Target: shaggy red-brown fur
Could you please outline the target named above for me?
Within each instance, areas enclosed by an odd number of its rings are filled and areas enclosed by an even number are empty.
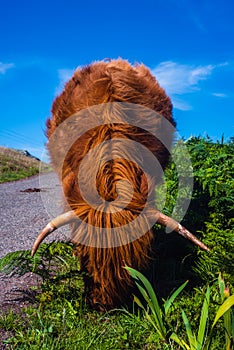
[[[129,243],[120,246],[103,248],[92,245],[79,243],[77,238],[81,234],[94,237],[95,242],[100,239],[100,228],[120,228],[124,236],[124,225],[134,220],[144,208],[148,195],[154,207],[154,186],[159,179],[151,177],[151,183],[147,183],[145,175],[139,165],[116,156],[118,152],[118,141],[111,151],[114,157],[101,166],[97,173],[96,184],[99,195],[108,203],[109,209],[118,195],[116,188],[118,182],[123,179],[131,182],[133,190],[133,195],[129,204],[120,212],[104,212],[91,207],[82,197],[77,178],[80,163],[86,154],[97,145],[101,145],[97,162],[102,158],[106,145],[102,145],[103,141],[112,140],[116,138],[129,139],[140,143],[148,148],[157,158],[164,169],[168,161],[169,153],[165,146],[151,134],[140,128],[122,123],[111,123],[111,113],[107,108],[106,112],[110,122],[94,128],[85,133],[72,145],[64,160],[62,172],[58,167],[57,158],[60,151],[62,152],[63,142],[57,142],[55,147],[48,146],[55,169],[60,174],[65,197],[69,205],[82,220],[85,225],[72,225],[72,236],[77,245],[75,252],[80,261],[82,271],[88,272],[85,283],[89,301],[93,307],[113,308],[125,302],[131,293],[131,281],[128,273],[122,266],[127,265],[144,272],[149,266],[152,255],[151,250],[153,235],[146,215],[142,215],[142,227],[148,227],[145,234]],[[52,109],[52,117],[47,123],[47,135],[49,139],[60,124],[75,113],[95,105],[101,105],[106,106],[108,102],[124,102],[141,105],[155,111],[175,125],[172,115],[172,106],[170,100],[146,67],[141,64],[132,66],[126,61],[119,59],[106,62],[97,62],[76,71],[60,96],[55,99]],[[124,198],[128,196],[127,190],[123,186],[122,193]],[[166,139],[172,140],[173,135],[169,134]],[[89,187],[89,182],[87,173],[87,192]],[[140,118],[148,118],[143,113]],[[82,113],[79,124],[82,125]],[[88,230],[86,227],[86,223],[90,224]]]

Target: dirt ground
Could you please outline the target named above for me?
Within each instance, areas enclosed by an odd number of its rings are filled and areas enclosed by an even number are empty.
[[[0,273],[0,316],[7,314],[11,310],[15,313],[17,313],[23,317],[23,309],[28,306],[31,305],[36,307],[35,298],[35,292],[29,288],[32,286],[38,286],[40,283],[39,277],[32,273],[28,273],[21,277],[15,276],[10,277]],[[10,349],[4,342],[7,339],[12,336],[14,332],[5,330],[0,328],[0,350]]]

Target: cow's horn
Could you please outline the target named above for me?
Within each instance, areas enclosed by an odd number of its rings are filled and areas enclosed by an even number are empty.
[[[55,218],[44,227],[44,228],[39,234],[34,243],[33,247],[31,251],[31,255],[33,256],[36,252],[39,246],[44,239],[51,233],[60,227],[75,221],[79,219],[73,211],[69,211],[65,213],[60,215]]]
[[[179,223],[175,220],[171,218],[157,210],[156,213],[156,218],[158,223],[169,228],[174,231],[181,235],[187,239],[188,239],[198,246],[204,250],[209,251],[211,250],[196,237],[184,227]]]

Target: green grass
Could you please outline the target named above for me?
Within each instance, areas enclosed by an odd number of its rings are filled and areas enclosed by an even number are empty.
[[[206,286],[190,291],[177,292],[166,301],[160,300],[157,305],[151,289],[148,297],[143,291],[143,298],[139,304],[139,298],[131,309],[123,308],[101,313],[89,309],[86,303],[84,293],[83,276],[80,272],[77,258],[72,255],[73,244],[58,242],[59,243],[43,244],[39,247],[38,253],[32,258],[29,251],[11,253],[0,260],[0,270],[8,274],[19,275],[32,271],[43,279],[41,286],[32,288],[36,293],[34,304],[24,310],[23,317],[11,311],[7,314],[3,314],[0,318],[0,327],[14,335],[6,341],[11,349],[96,349],[142,349],[148,350],[167,349],[180,350],[179,345],[169,336],[173,331],[181,339],[187,341],[186,328],[180,311],[183,309],[189,320],[191,329],[199,330],[201,310],[204,304],[204,298],[206,294]],[[217,310],[223,302],[220,298],[220,284],[222,280],[214,282],[210,289],[209,316],[207,323],[211,325]],[[219,320],[212,336],[212,341],[209,350],[225,349],[225,324]],[[162,321],[166,331],[165,339],[158,333],[154,323],[155,317],[162,304],[163,308]],[[144,288],[149,287],[145,279],[145,284]]]
[[[18,151],[11,149],[0,147],[0,183],[22,179],[39,173],[39,170],[46,171],[50,170],[50,168],[47,164],[43,163],[43,164],[39,161],[33,158],[25,156]]]
[[[84,308],[79,310],[74,308],[72,304],[68,305],[64,304],[63,307],[57,308],[51,312],[28,310],[28,314],[30,315],[28,323],[23,327],[19,327],[14,338],[7,341],[13,348],[22,349],[96,349],[111,349],[115,350],[120,349],[143,349],[145,345],[145,336],[147,336],[147,325],[141,319],[134,316],[128,317],[121,312],[115,312],[114,316],[109,313],[100,315],[94,312],[90,312]]]
[[[122,309],[104,313],[99,313],[89,309],[85,302],[83,281],[83,277],[79,270],[79,264],[77,258],[72,255],[72,244],[60,243],[42,244],[37,254],[32,259],[29,251],[11,253],[0,260],[0,269],[6,273],[20,275],[32,271],[42,277],[42,286],[36,291],[35,304],[24,311],[24,319],[15,326],[19,316],[11,311],[8,315],[1,315],[0,320],[0,328],[14,332],[14,336],[6,341],[12,348],[25,349],[143,349],[146,343],[145,338],[151,335],[147,320],[142,319],[138,313],[134,314]]]

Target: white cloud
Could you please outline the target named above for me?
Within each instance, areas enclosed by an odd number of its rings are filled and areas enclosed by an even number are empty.
[[[9,69],[14,67],[14,64],[12,63],[4,63],[0,62],[0,74],[5,74],[5,72]]]
[[[216,97],[223,98],[227,97],[228,96],[224,93],[212,93],[212,95]]]
[[[194,92],[200,90],[199,83],[204,80],[207,80],[210,76],[215,68],[227,64],[215,65],[209,65],[201,66],[187,65],[181,64],[171,61],[161,62],[157,67],[155,67],[152,71],[161,86],[165,89],[167,93],[172,99],[174,107],[181,110],[188,110],[193,108],[187,102],[180,98],[178,96]]]
[[[191,85],[191,88],[197,88],[200,80],[206,80],[208,77],[212,72],[215,67],[216,66],[210,65],[206,65],[208,66],[199,66],[195,68],[193,68],[191,67],[189,71],[188,69],[188,80]]]
[[[156,77],[162,87],[166,90],[168,94],[184,94],[198,89],[198,85],[199,81],[207,78],[211,73],[215,66],[210,65],[206,66],[198,66],[184,65],[174,62],[170,61],[166,61],[161,63],[155,68],[151,71]]]
[[[184,111],[192,110],[192,106],[189,103],[182,99],[177,97],[178,96],[174,96],[172,97],[173,101],[173,104],[174,108]]]
[[[56,95],[60,94],[62,91],[66,82],[71,78],[74,73],[75,70],[73,69],[59,69],[58,72],[59,81],[59,85],[56,87],[55,94]]]

